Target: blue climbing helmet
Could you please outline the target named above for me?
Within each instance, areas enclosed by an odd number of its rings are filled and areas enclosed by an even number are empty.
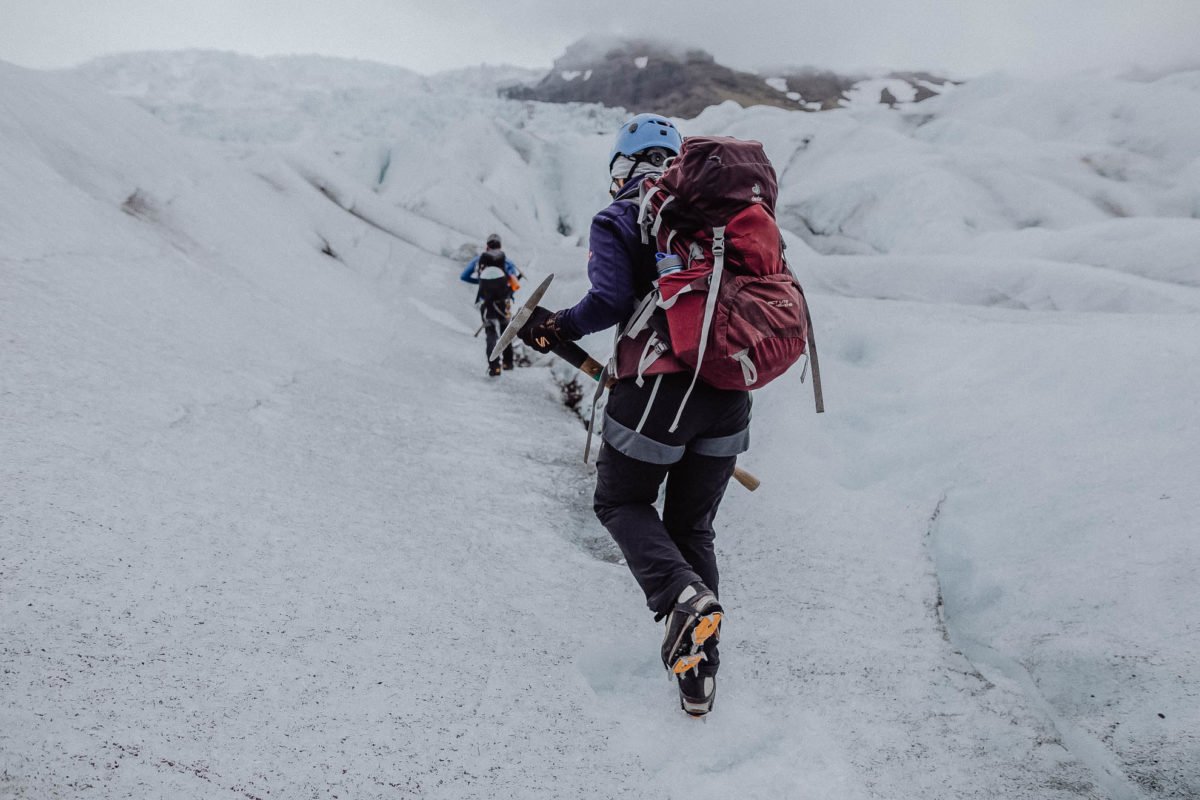
[[[622,125],[610,154],[608,165],[610,171],[618,156],[624,156],[636,160],[638,154],[652,148],[663,148],[678,156],[682,145],[682,138],[678,130],[672,122],[663,116],[651,113],[642,113],[631,118]]]

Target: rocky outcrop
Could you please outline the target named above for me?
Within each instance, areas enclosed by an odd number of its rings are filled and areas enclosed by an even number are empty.
[[[637,111],[653,110],[675,117],[693,117],[709,106],[731,99],[744,106],[764,104],[795,109],[797,103],[766,83],[760,75],[737,71],[716,63],[712,56],[700,49],[682,50],[650,41],[615,42],[601,49],[587,41],[571,46],[550,72],[535,86],[514,87],[504,92],[508,97],[553,102],[590,102]]]
[[[856,76],[815,69],[781,70],[771,75],[738,71],[717,63],[707,52],[649,40],[583,39],[569,47],[539,83],[508,88],[501,93],[511,98],[555,102],[587,102],[639,112],[649,110],[684,118],[694,117],[707,107],[730,99],[744,106],[761,105],[816,111],[841,107],[851,102],[880,102],[893,106],[920,101],[939,94],[951,82],[924,72],[899,72],[880,77]]]

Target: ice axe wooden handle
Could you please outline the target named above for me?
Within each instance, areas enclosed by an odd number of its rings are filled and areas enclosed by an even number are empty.
[[[734,479],[750,492],[754,492],[761,485],[761,481],[751,473],[735,465],[733,475]]]
[[[592,358],[578,345],[572,342],[564,342],[553,349],[552,352],[586,374],[594,380],[600,380],[604,366]],[[754,492],[761,484],[760,480],[747,471],[735,466],[733,474],[733,478],[749,491]]]
[[[564,342],[555,347],[552,352],[586,374],[594,380],[599,380],[604,366],[592,358],[578,345],[573,342]]]

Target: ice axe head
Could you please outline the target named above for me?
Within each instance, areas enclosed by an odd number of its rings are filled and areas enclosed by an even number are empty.
[[[510,344],[527,322],[543,296],[554,277],[552,272],[537,287],[523,305],[514,315],[510,322],[503,332],[489,355],[489,361],[497,359],[506,347]]]

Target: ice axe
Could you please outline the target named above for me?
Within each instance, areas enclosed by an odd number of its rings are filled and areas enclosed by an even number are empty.
[[[513,340],[532,314],[555,275],[551,274],[546,277],[516,314],[501,336],[489,357],[492,361]],[[600,380],[604,371],[603,366],[589,355],[583,348],[572,342],[564,342],[551,351],[596,381]],[[762,484],[757,478],[747,471],[735,466],[732,477],[752,493]]]
[[[532,315],[554,277],[552,272],[537,287],[523,305],[514,315],[511,321],[502,333],[489,356],[489,360],[495,360],[503,350],[513,341]],[[593,359],[579,346],[570,341],[559,345],[551,351],[595,380],[599,380],[603,370],[603,365]]]
[[[537,286],[523,305],[515,314],[503,332],[489,355],[489,361],[494,361],[513,340],[529,319],[554,278],[555,274],[551,273]]]

